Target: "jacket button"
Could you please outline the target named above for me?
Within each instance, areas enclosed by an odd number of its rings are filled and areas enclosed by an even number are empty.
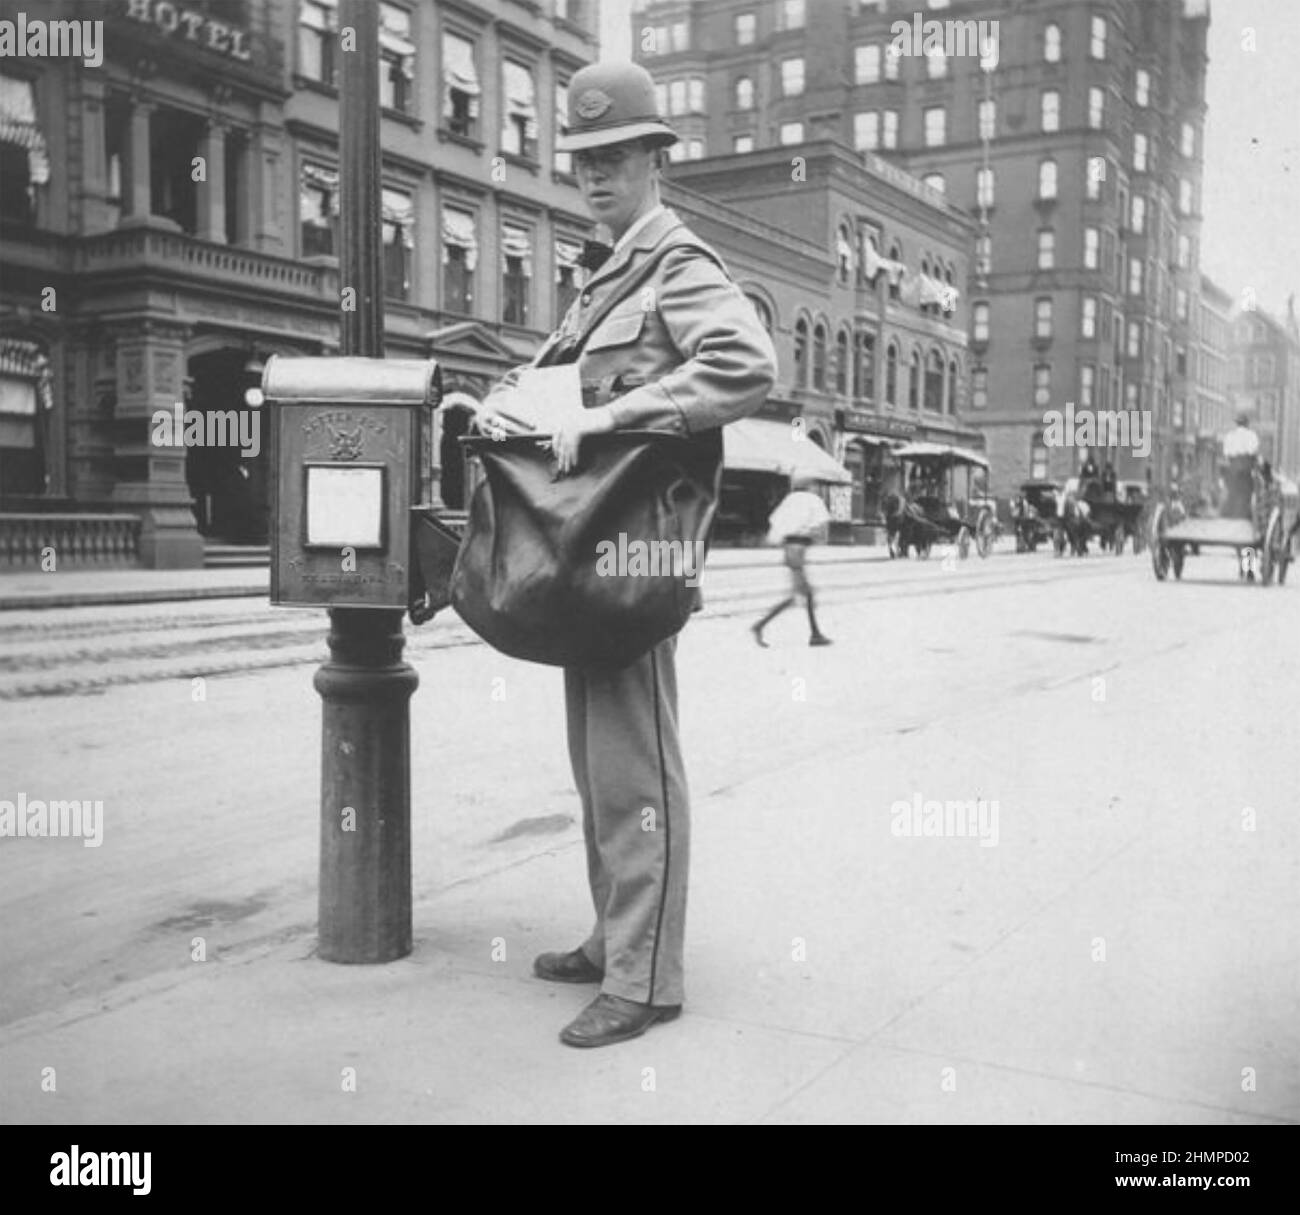
[[[590,292],[584,292],[581,296],[581,303],[584,307],[589,305],[592,297]]]

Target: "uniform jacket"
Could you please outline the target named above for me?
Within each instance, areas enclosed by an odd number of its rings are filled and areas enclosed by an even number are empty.
[[[754,309],[707,248],[672,248],[647,280],[637,274],[658,247],[671,238],[686,235],[697,245],[702,245],[671,210],[665,209],[591,274],[561,323],[532,361],[536,366],[565,361],[565,350],[585,336],[578,363],[588,405],[610,405],[617,429],[649,429],[709,437],[716,444],[719,427],[759,410],[775,381],[776,361],[773,345]]]

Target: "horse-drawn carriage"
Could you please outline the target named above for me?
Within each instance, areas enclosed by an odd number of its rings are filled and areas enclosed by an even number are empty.
[[[1292,482],[1254,470],[1249,517],[1189,517],[1177,502],[1158,505],[1152,515],[1150,537],[1153,567],[1157,580],[1165,580],[1171,568],[1176,579],[1181,579],[1186,555],[1199,553],[1203,547],[1227,547],[1235,550],[1239,578],[1269,586],[1275,579],[1279,585],[1285,582],[1287,569],[1292,559],[1291,540],[1300,506],[1300,493]]]
[[[1060,484],[1051,480],[1036,479],[1022,483],[1011,508],[1017,552],[1034,552],[1040,544],[1052,541],[1058,529],[1062,489]]]
[[[1102,550],[1122,554],[1126,540],[1132,539],[1135,553],[1142,549],[1142,522],[1146,508],[1145,493],[1136,483],[1126,483],[1124,491],[1103,489],[1100,483],[1090,479],[1082,483],[1078,478],[1071,478],[1065,483],[1066,513],[1080,515],[1082,523],[1075,529],[1079,542],[1074,551],[1079,555],[1086,555],[1088,541],[1094,538],[1099,540]],[[1064,550],[1065,544],[1058,544],[1058,555]]]
[[[884,504],[891,555],[906,555],[911,548],[921,557],[928,557],[933,544],[945,541],[955,543],[960,558],[968,557],[972,543],[981,557],[989,556],[998,532],[995,512],[988,502],[984,489],[976,484],[976,469],[987,475],[988,463],[983,455],[963,448],[928,442],[913,442],[896,449],[893,454],[901,469],[903,492],[886,495]]]

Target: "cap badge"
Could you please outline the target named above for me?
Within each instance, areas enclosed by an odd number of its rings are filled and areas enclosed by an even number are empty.
[[[607,112],[613,104],[613,99],[606,93],[598,89],[588,89],[583,92],[577,101],[575,109],[579,117],[589,121],[597,119]]]

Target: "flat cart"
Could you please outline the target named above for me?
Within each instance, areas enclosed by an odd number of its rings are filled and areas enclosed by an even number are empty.
[[[912,546],[920,557],[927,557],[934,542],[942,541],[955,542],[960,558],[968,558],[972,542],[981,559],[990,555],[997,535],[996,513],[988,503],[983,487],[976,485],[977,470],[987,479],[988,463],[983,455],[965,448],[928,442],[910,442],[892,452],[902,472],[902,493],[890,495],[887,517],[891,538],[895,537],[903,555]]]
[[[1177,509],[1177,504],[1159,504],[1152,515],[1150,539],[1153,568],[1157,579],[1164,581],[1171,569],[1176,580],[1181,579],[1186,557],[1207,547],[1229,547],[1236,552],[1239,579],[1267,586],[1284,583],[1292,555],[1288,533],[1294,528],[1297,508],[1295,487],[1277,478],[1264,479],[1256,470],[1251,505],[1251,517],[1190,518]]]

